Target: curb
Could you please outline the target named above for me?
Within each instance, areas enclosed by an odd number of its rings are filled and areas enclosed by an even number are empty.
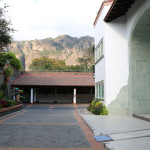
[[[19,111],[23,109],[23,104],[20,104],[18,105],[6,108],[4,108],[0,109],[0,119],[11,114],[15,114],[14,113]]]

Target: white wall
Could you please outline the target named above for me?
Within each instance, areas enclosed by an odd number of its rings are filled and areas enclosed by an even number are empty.
[[[94,37],[95,41],[95,48],[97,46],[99,42],[102,38],[104,35],[104,23],[102,23],[103,21],[103,19],[105,15],[104,11],[103,10],[98,21],[95,27],[93,28],[95,28],[94,31],[94,35],[95,39]]]
[[[109,23],[105,23],[105,46],[106,52],[105,63],[106,69],[105,67],[106,77],[106,82],[105,80],[106,88],[106,97],[105,95],[106,103],[106,107],[111,101],[115,100],[120,91],[122,87],[128,85],[129,73],[129,51],[128,49],[129,41],[131,30],[136,18],[142,10],[144,5],[150,0],[146,0],[140,1],[142,0],[136,0],[127,14]]]
[[[98,62],[95,66],[95,73],[96,71],[95,76],[95,83],[105,80],[105,56],[99,61],[101,62]]]
[[[131,30],[136,18],[142,10],[143,8],[150,0],[136,0],[125,16],[123,16],[109,23],[105,23],[103,20],[110,7],[111,6],[105,6],[101,15],[96,25],[95,30],[95,46],[98,46],[97,45],[102,38],[103,36],[104,40],[104,58],[99,62],[95,65],[95,82],[100,82],[98,81],[104,80],[105,92],[105,101],[106,107],[112,101],[114,101],[119,93],[122,87],[128,85],[129,71],[129,51],[128,49],[129,41]]]
[[[104,16],[105,16],[110,7],[111,6],[105,6],[96,25],[95,28],[95,34],[94,32],[95,36],[94,35],[95,39],[95,48],[103,37],[103,43],[104,41],[103,46],[104,46],[103,49],[104,56],[99,62],[95,64],[95,83],[102,81],[104,81],[104,100],[105,98],[105,90],[106,92],[105,87],[105,41],[104,43],[105,39],[105,34],[104,23],[103,19],[104,21]]]
[[[104,80],[104,91],[105,91],[104,96],[106,107],[109,103],[115,99],[120,90],[123,86],[127,85],[128,77],[128,53],[126,39],[125,41],[126,35],[126,31],[125,23],[124,19],[111,23],[106,23],[103,21],[105,16],[109,10],[110,6],[105,6],[101,15],[96,25],[95,30],[95,46],[97,46],[97,45],[102,38],[103,36],[104,42],[104,58],[101,59],[95,66],[95,82],[98,82]]]
[[[128,51],[127,47],[126,34],[125,17],[123,17],[110,23],[105,23],[105,45],[106,53],[105,51],[106,58],[105,56],[106,74],[106,79],[105,83],[106,93],[105,100],[106,98],[106,107],[111,101],[115,100],[121,89],[123,87],[128,84],[128,77],[129,73],[128,66]]]

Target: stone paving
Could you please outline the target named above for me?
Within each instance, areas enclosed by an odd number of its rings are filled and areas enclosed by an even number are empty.
[[[92,114],[85,109],[83,110],[78,110],[78,112],[89,126],[95,135],[105,135],[111,137],[113,141],[103,142],[105,143],[103,143],[106,150],[129,150],[127,149],[136,150],[149,150],[150,148],[150,122],[139,119],[133,117],[125,116],[110,116],[112,115],[104,116],[97,116]],[[149,117],[150,115],[146,114],[148,115],[144,115],[145,117],[147,116]]]
[[[89,128],[77,113],[75,110],[85,107],[81,105],[80,106],[74,105],[29,105],[22,111],[13,115],[5,117],[0,120],[0,150],[57,150],[104,150],[102,144],[96,142],[93,138],[93,134]]]

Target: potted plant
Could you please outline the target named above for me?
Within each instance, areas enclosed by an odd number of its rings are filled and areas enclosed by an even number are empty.
[[[4,76],[4,80],[8,82],[9,82],[9,78],[13,72],[13,71],[9,66],[7,67],[3,70]]]

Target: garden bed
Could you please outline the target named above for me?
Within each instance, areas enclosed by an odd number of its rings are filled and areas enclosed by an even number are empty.
[[[22,109],[23,108],[23,104],[19,104],[19,105],[9,107],[0,109],[0,117],[13,113]]]

